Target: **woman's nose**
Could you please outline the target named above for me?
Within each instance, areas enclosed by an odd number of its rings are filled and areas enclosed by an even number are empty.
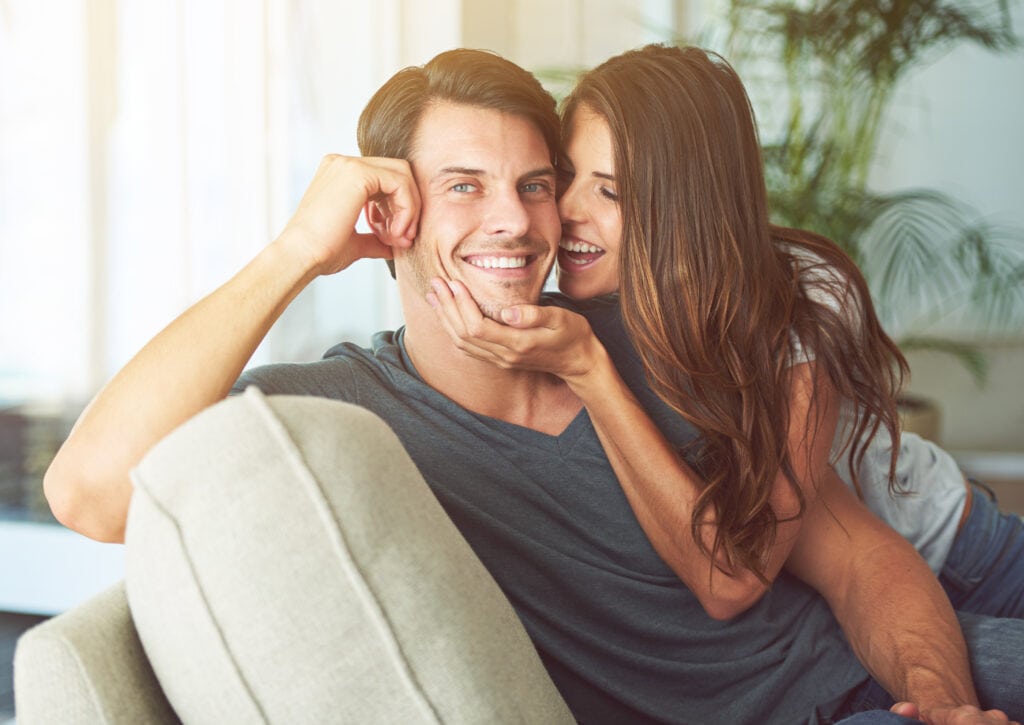
[[[564,188],[558,199],[557,206],[560,219],[564,223],[580,220],[581,212],[578,195],[577,185],[573,182]]]

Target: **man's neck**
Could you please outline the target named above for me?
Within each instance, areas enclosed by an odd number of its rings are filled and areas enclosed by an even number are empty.
[[[550,374],[532,371],[508,370],[470,356],[457,348],[437,320],[434,312],[425,306],[426,315],[423,308],[413,310],[406,308],[405,349],[420,376],[432,387],[461,406],[473,412],[551,435],[560,435],[578,414],[582,407],[581,401],[562,380]]]

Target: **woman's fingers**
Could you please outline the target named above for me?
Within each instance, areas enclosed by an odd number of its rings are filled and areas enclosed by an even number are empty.
[[[580,374],[591,367],[588,356],[594,349],[594,336],[587,321],[581,316],[558,307],[522,304],[503,309],[500,323],[484,316],[467,288],[460,282],[434,278],[427,299],[438,314],[444,328],[459,349],[475,357],[500,367],[544,371],[563,377]]]
[[[487,343],[474,335],[474,331],[479,331],[487,320],[483,316],[464,288],[459,296],[469,299],[467,305],[466,300],[457,298],[448,283],[436,278],[431,280],[431,289],[426,298],[438,315],[445,330],[458,348],[473,356],[491,363],[502,362],[500,355],[496,356]]]
[[[438,314],[445,329],[460,349],[474,356],[502,367],[519,367],[521,362],[520,350],[523,346],[530,347],[532,343],[525,339],[530,333],[513,329],[485,317],[465,286],[456,281],[448,282],[436,278],[431,281],[431,291],[428,295],[428,301]]]

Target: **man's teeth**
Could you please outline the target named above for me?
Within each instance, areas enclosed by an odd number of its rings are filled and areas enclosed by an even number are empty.
[[[596,254],[601,253],[605,250],[585,242],[579,241],[561,240],[559,244],[560,248],[572,252]]]
[[[500,257],[480,257],[469,259],[470,264],[477,267],[486,269],[499,268],[520,268],[525,267],[527,261],[526,257],[511,257],[504,256]]]

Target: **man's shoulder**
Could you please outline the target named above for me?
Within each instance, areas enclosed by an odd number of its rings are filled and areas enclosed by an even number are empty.
[[[236,383],[232,391],[238,393],[253,384],[267,394],[313,395],[354,402],[373,387],[393,387],[396,373],[404,368],[398,333],[385,330],[374,335],[369,347],[350,342],[341,342],[329,348],[320,360],[305,362],[275,363],[247,369]]]
[[[401,331],[379,331],[372,336],[369,346],[365,346],[349,341],[343,341],[334,345],[324,353],[323,360],[332,360],[344,362],[360,362],[376,366],[395,364],[401,361],[401,349],[400,345]]]
[[[557,306],[579,314],[586,318],[597,336],[606,346],[611,342],[618,343],[623,343],[627,341],[625,330],[622,320],[618,294],[612,294],[586,299],[573,299],[559,292],[549,292],[543,294],[540,301],[541,305]]]

